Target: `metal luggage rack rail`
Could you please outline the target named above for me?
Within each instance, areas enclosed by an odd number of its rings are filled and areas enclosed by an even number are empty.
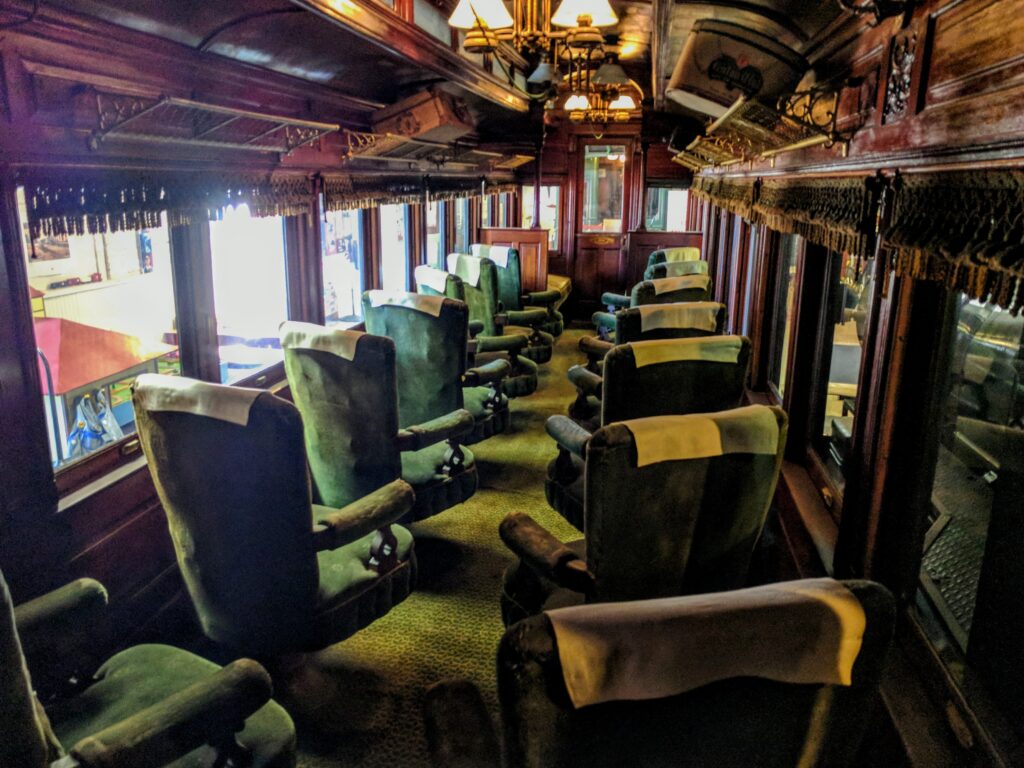
[[[426,163],[439,167],[475,169],[484,164],[502,160],[505,156],[500,153],[483,150],[466,144],[440,142],[388,133],[375,133],[344,129],[346,145],[345,159],[384,162],[401,162]]]
[[[341,129],[339,125],[244,110],[175,97],[144,97],[96,92],[98,128],[91,133],[89,144],[95,150],[108,140],[128,140],[198,147],[221,148],[287,154]]]

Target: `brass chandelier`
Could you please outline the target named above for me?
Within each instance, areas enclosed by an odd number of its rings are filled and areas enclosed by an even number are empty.
[[[524,54],[549,55],[552,61],[557,60],[557,51],[560,46],[578,49],[600,48],[605,41],[599,28],[612,26],[618,23],[618,18],[607,0],[563,0],[552,14],[552,0],[513,0],[511,15],[502,0],[460,0],[449,20],[449,25],[468,31],[464,46],[470,53],[487,53],[496,51],[501,43],[507,43]]]

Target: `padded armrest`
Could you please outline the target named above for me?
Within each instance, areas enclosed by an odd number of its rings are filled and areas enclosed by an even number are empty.
[[[579,340],[579,349],[589,356],[595,356],[602,357],[615,346],[613,343],[596,337],[586,336]]]
[[[542,576],[561,586],[577,592],[587,593],[593,588],[593,577],[588,570],[585,562],[575,553],[529,516],[522,513],[510,513],[500,524],[499,533],[506,546],[521,559],[523,563]]]
[[[239,748],[233,734],[242,728],[246,719],[270,699],[272,689],[270,676],[256,661],[241,659],[155,704],[99,732],[81,740],[72,747],[71,754],[81,765],[99,768],[143,768],[166,765],[208,742],[219,748]]]
[[[528,346],[528,340],[526,336],[519,334],[510,334],[501,336],[483,336],[476,339],[477,342],[476,353],[497,352],[505,351],[517,353]]]
[[[579,365],[573,365],[566,374],[569,380],[579,391],[583,395],[591,395],[596,397],[600,397],[603,383],[603,377]]]
[[[529,310],[511,311],[505,313],[508,325],[525,326],[534,326],[544,324],[548,319],[548,314],[546,310],[542,309],[527,309]]]
[[[547,420],[545,426],[548,435],[554,439],[560,447],[585,460],[586,446],[592,435],[567,416],[561,415],[552,415]]]
[[[630,304],[630,297],[627,295],[607,292],[602,294],[601,299],[601,303],[610,306],[625,308],[629,308]]]
[[[468,332],[471,337],[475,336],[483,331],[484,327],[483,321],[475,320],[470,320],[468,323]]]
[[[609,331],[614,332],[617,326],[617,320],[614,314],[606,312],[595,312],[592,317],[593,324],[599,329],[605,329]]]
[[[508,361],[503,359],[495,359],[481,366],[468,369],[463,377],[463,386],[479,386],[499,382],[511,373],[512,367]]]
[[[416,451],[444,440],[461,437],[473,429],[474,421],[472,414],[468,410],[459,409],[421,424],[415,425],[399,430],[397,437],[398,450],[403,451]]]
[[[436,683],[426,690],[423,703],[425,728],[431,763],[436,768],[473,768],[496,767],[501,765],[500,750],[492,721],[478,689],[469,681],[455,680]]]
[[[557,290],[546,290],[544,291],[530,292],[521,297],[521,301],[527,305],[538,305],[550,307],[561,298],[561,293]]]
[[[313,504],[313,515],[318,527],[314,532],[314,544],[317,551],[332,550],[353,542],[400,519],[412,508],[415,498],[412,486],[400,479],[391,482],[370,494],[339,509]]]

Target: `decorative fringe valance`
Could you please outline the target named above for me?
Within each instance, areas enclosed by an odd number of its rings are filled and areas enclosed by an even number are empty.
[[[753,208],[754,220],[780,232],[800,235],[809,241],[835,251],[843,251],[862,256],[869,256],[873,246],[877,207],[882,180],[877,177],[858,177],[788,180],[764,179],[755,193]]]
[[[325,206],[327,210],[342,210],[360,208],[370,208],[386,204],[414,204],[423,202],[425,193],[429,194],[429,199],[434,201],[481,196],[481,182],[479,178],[420,177],[367,177],[346,175],[324,177]],[[494,194],[515,191],[518,187],[515,183],[486,181],[486,194]]]
[[[49,169],[44,172],[29,172],[22,174],[20,180],[25,189],[28,221],[31,237],[77,235],[110,231],[135,230],[161,226],[161,215],[166,213],[171,225],[218,218],[225,207],[246,203],[254,216],[294,215],[307,212],[313,197],[312,181],[305,177],[239,176],[229,177],[198,174],[148,172],[144,171],[69,173]]]
[[[698,197],[707,200],[723,209],[747,219],[752,217],[755,188],[754,180],[734,180],[712,177],[699,176],[694,181],[690,191]]]
[[[895,272],[909,277],[943,282],[950,290],[965,292],[971,298],[990,301],[1017,314],[1024,306],[1024,176],[1024,171],[964,171],[935,174],[900,176],[894,183],[894,197],[890,222],[883,235],[883,244],[894,252],[893,260]]]

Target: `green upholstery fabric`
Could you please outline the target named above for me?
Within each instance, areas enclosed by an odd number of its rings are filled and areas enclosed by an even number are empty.
[[[546,615],[535,616],[508,629],[499,645],[497,670],[507,768],[565,768],[582,765],[598,768],[617,766],[756,766],[760,768],[789,768],[800,765],[840,768],[853,765],[868,724],[892,635],[895,615],[893,598],[882,586],[868,582],[844,582],[862,604],[867,621],[862,647],[854,666],[851,686],[796,685],[755,678],[734,678],[671,697],[642,701],[616,701],[573,710],[566,691],[553,631]]]
[[[708,266],[707,262],[699,261],[682,261],[678,262],[663,262],[646,267],[643,277],[646,280],[659,279],[687,274],[708,274]]]
[[[627,344],[614,347],[604,358],[599,426],[632,419],[675,414],[712,413],[738,407],[741,403],[748,377],[751,349],[750,339],[742,337],[739,355],[735,363],[690,360],[672,361],[637,367],[632,347]],[[556,471],[557,458],[549,466],[545,487],[547,498],[552,507],[577,528],[583,529],[583,500],[581,484],[564,470]]]
[[[372,334],[389,337],[395,342],[399,409],[399,426],[403,428],[430,420],[464,407],[473,414],[475,430],[462,442],[471,444],[505,430],[509,423],[508,400],[499,393],[496,404],[485,406],[492,393],[491,387],[463,387],[461,380],[466,370],[468,333],[468,307],[463,301],[454,299],[445,300],[438,317],[403,306],[387,305],[373,306],[368,292],[363,294],[363,309],[367,330]]]
[[[417,497],[409,519],[421,519],[437,513],[470,497],[477,487],[477,471],[471,455],[463,466],[438,479],[432,470],[424,483],[404,476],[404,459],[397,445],[399,396],[395,343],[392,339],[371,334],[361,334],[352,361],[326,351],[298,348],[284,348],[285,368],[295,404],[302,414],[310,469],[318,502],[340,508],[400,477],[412,484]],[[435,383],[443,389],[445,384],[435,379]],[[440,468],[439,461],[429,469]],[[448,446],[441,442],[442,453]]]
[[[530,309],[540,305],[532,305],[522,300],[528,295],[523,292],[521,258],[517,248],[509,248],[507,261],[507,265],[503,268],[499,266],[497,270],[498,280],[498,293],[499,299],[505,311],[514,311]],[[540,325],[536,326],[538,330],[556,337],[560,335],[564,329],[564,320],[562,314],[554,308],[553,301],[548,305],[543,307],[546,311],[546,318]]]
[[[693,252],[692,247],[681,247],[683,248],[663,249],[656,250],[649,254],[648,261],[646,267],[649,268],[664,262],[674,260],[700,260],[700,247],[695,247],[696,253]],[[690,258],[681,258],[679,257],[692,257]],[[668,251],[672,251],[671,255]]]
[[[686,288],[678,290],[666,291],[660,294],[656,293],[653,281],[648,280],[637,284],[633,288],[630,295],[630,306],[634,307],[647,304],[658,304],[693,301],[706,301],[710,300],[713,286],[710,281],[706,290],[695,288]]]
[[[706,458],[668,461],[637,467],[636,447],[632,432],[622,423],[608,424],[593,434],[588,444],[584,480],[583,528],[585,532],[588,567],[594,578],[594,589],[586,598],[591,602],[619,601],[719,591],[743,586],[753,549],[764,525],[781,466],[787,426],[787,415],[779,407],[771,409],[780,428],[776,455],[736,453]],[[549,595],[540,593],[530,570],[513,566],[506,574],[502,610],[507,622],[538,612]]]
[[[219,666],[183,650],[163,645],[141,645],[127,649],[109,659],[96,673],[94,682],[75,696],[50,704],[49,709],[54,728],[64,743],[69,746],[158,702],[216,671]],[[291,717],[272,700],[246,720],[245,727],[237,736],[238,742],[252,751],[254,768],[287,768],[294,765],[295,733]],[[173,768],[208,768],[215,755],[212,748],[204,746],[169,764]]]
[[[314,549],[312,510],[302,420],[295,406],[266,392],[254,399],[246,426],[188,413],[145,410],[136,397],[135,410],[140,439],[168,522],[181,571],[205,634],[217,642],[258,657],[323,647],[326,633],[322,626],[334,622],[318,599],[320,576]],[[378,578],[395,600],[346,606],[367,623],[405,597],[414,560],[411,554],[398,568]],[[345,636],[332,636],[328,641],[337,642]]]

